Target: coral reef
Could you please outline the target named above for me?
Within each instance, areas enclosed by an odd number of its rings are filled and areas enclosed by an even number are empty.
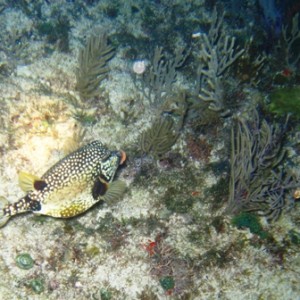
[[[202,0],[181,1],[105,0],[50,1],[0,0],[0,163],[0,204],[14,203],[24,195],[18,184],[18,174],[25,171],[32,174],[42,174],[66,155],[93,140],[100,140],[114,149],[122,149],[127,155],[126,163],[119,167],[116,180],[126,182],[127,188],[122,199],[107,198],[82,214],[70,219],[60,219],[30,214],[14,217],[0,232],[0,300],[23,299],[107,299],[158,299],[298,299],[300,292],[298,280],[300,239],[299,216],[300,141],[298,118],[297,94],[299,83],[299,7],[295,0],[287,0],[282,4],[277,1],[237,0],[212,1]]]

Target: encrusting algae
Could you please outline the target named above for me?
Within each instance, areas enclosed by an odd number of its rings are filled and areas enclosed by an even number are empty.
[[[29,212],[60,218],[67,218],[75,216],[84,212],[96,203],[101,200],[107,201],[113,199],[118,198],[124,193],[126,185],[120,181],[112,182],[116,171],[121,164],[126,160],[126,154],[122,151],[110,151],[99,141],[94,141],[86,145],[71,153],[51,167],[41,178],[22,172],[19,175],[19,182],[21,187],[27,194],[18,201],[9,205],[5,199],[0,199],[0,226],[5,225],[9,218],[20,213]]]

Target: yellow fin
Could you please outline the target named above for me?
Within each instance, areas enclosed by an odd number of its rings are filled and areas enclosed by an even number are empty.
[[[112,202],[121,198],[125,192],[126,188],[126,183],[122,181],[116,180],[118,181],[113,181],[112,183],[108,184],[108,189],[104,196],[101,197],[101,199],[107,202]]]
[[[35,186],[34,185],[36,181],[43,181],[38,177],[25,172],[21,171],[19,174],[19,184],[21,188],[24,192],[27,192],[35,190]]]

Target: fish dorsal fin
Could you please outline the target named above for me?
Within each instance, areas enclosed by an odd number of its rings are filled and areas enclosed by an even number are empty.
[[[43,190],[47,185],[47,183],[45,181],[34,175],[21,171],[19,174],[19,184],[21,188],[24,192],[27,192],[35,190]]]

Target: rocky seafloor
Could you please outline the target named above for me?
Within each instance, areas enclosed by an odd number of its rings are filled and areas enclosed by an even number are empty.
[[[70,219],[58,219],[31,213],[14,216],[0,231],[0,298],[4,300],[19,299],[263,299],[298,299],[300,294],[300,228],[298,195],[294,197],[292,209],[285,204],[278,220],[267,220],[260,206],[259,214],[240,209],[237,213],[227,212],[232,175],[231,130],[239,118],[251,119],[253,109],[258,109],[261,119],[270,124],[275,120],[283,128],[286,118],[268,108],[268,95],[277,88],[286,87],[297,90],[299,83],[299,68],[289,70],[284,61],[275,64],[279,54],[276,49],[263,48],[264,40],[269,38],[262,29],[241,29],[243,24],[262,13],[262,6],[249,16],[244,12],[255,5],[255,0],[242,7],[239,24],[229,23],[239,12],[232,9],[234,1],[224,1],[225,18],[222,25],[227,36],[236,36],[239,45],[235,51],[243,50],[228,72],[216,78],[222,80],[225,102],[202,101],[209,93],[201,97],[199,66],[200,48],[197,38],[212,25],[214,11],[210,1],[171,1],[115,1],[1,1],[0,2],[0,188],[0,197],[13,203],[25,194],[18,185],[18,172],[24,171],[40,176],[72,150],[94,140],[100,140],[111,149],[123,149],[127,154],[127,160],[115,176],[126,183],[127,189],[122,198],[110,203],[99,202],[85,213]],[[107,37],[113,56],[105,62],[104,78],[90,96],[83,96],[83,89],[79,88],[80,53],[86,46],[89,37],[103,34]],[[281,151],[286,153],[278,162],[283,168],[288,166],[293,176],[289,197],[299,190],[299,140],[297,116],[291,115],[289,126],[273,144],[283,144],[279,151],[268,156],[269,161]],[[156,142],[151,143],[160,132],[155,121],[159,117],[172,119],[172,130]],[[155,79],[155,64],[170,75],[162,80]],[[262,65],[253,58],[266,50]],[[158,46],[163,48],[163,56],[152,58]],[[254,41],[247,37],[252,30],[255,37]],[[206,89],[216,88],[207,81]],[[247,198],[250,189],[239,196]],[[175,61],[176,52],[182,61]],[[275,126],[269,136],[274,138]],[[174,50],[184,48],[187,53]],[[212,109],[211,103],[221,109]],[[162,141],[161,148],[156,145]]]

